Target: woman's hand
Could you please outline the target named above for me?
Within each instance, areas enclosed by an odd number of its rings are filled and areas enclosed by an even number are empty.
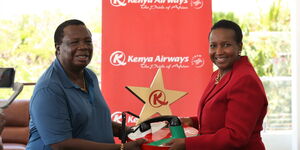
[[[174,139],[164,145],[166,146],[170,146],[170,149],[168,150],[185,150],[185,139],[183,138],[179,138],[181,139]]]
[[[129,142],[124,144],[124,149],[127,150],[141,150],[141,148],[142,144],[146,142],[146,140],[144,139],[140,139],[135,141]]]
[[[182,126],[189,126],[193,127],[193,122],[191,118],[187,117],[181,117],[183,118],[179,118],[181,122]]]

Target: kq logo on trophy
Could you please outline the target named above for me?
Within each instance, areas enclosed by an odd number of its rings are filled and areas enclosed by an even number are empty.
[[[158,69],[158,70],[149,88],[147,87],[126,86],[126,88],[140,100],[144,103],[144,105],[140,113],[139,117],[140,117],[137,122],[137,124],[139,124],[157,113],[161,115],[172,115],[171,108],[170,110],[170,105],[181,98],[187,94],[187,92],[173,90],[165,89],[164,86],[163,78],[161,69]]]
[[[168,103],[168,101],[166,101],[166,97],[163,91],[159,90],[156,90],[152,92],[149,97],[149,103],[150,103],[152,107],[157,108],[162,106],[163,105],[167,105]]]

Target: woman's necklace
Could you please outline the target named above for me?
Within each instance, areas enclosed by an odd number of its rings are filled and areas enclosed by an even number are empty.
[[[219,72],[216,78],[215,79],[215,84],[218,84],[221,79],[223,76],[224,75]]]

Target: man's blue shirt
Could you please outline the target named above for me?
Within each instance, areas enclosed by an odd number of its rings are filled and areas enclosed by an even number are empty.
[[[84,69],[84,74],[88,89],[88,92],[82,91],[79,86],[73,83],[67,76],[57,58],[41,77],[35,87],[30,103],[30,135],[29,142],[27,146],[27,150],[50,150],[50,144],[58,143],[71,138],[77,138],[104,143],[114,143],[112,128],[112,124],[110,115],[110,111],[100,91],[96,75],[90,69]]]

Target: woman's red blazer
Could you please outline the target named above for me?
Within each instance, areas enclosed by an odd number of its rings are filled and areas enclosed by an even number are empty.
[[[218,70],[213,73],[211,80],[203,94],[199,104],[197,117],[193,119],[201,135],[194,137],[190,137],[185,140],[187,150],[264,150],[265,148],[260,135],[262,128],[263,120],[266,114],[268,104],[265,92],[262,84],[252,65],[249,62],[247,57],[243,56],[238,61],[234,63],[232,70],[223,77],[218,84],[215,84],[215,79],[218,73]]]

